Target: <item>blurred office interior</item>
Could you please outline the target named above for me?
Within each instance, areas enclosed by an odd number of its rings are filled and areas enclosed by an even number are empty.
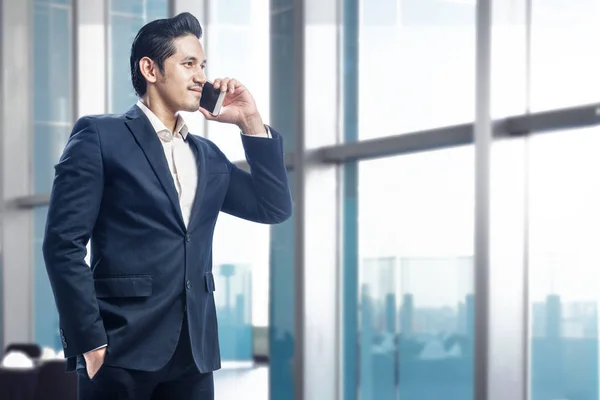
[[[60,353],[62,349],[57,313],[40,249],[55,165],[76,120],[85,114],[124,113],[136,100],[129,78],[129,50],[136,32],[147,22],[189,10],[203,24],[209,78],[229,76],[239,79],[251,90],[266,122],[282,132],[294,201],[294,217],[279,226],[260,225],[221,214],[214,235],[213,258],[223,369],[215,374],[217,399],[247,398],[281,400],[598,400],[600,396],[600,359],[598,307],[600,295],[600,180],[597,176],[600,169],[600,53],[594,44],[600,35],[600,0],[143,0],[5,0],[0,2],[0,113],[0,333],[3,352],[10,343],[33,343]],[[214,141],[232,161],[247,168],[236,127],[207,123],[199,113],[184,114],[192,132]]]

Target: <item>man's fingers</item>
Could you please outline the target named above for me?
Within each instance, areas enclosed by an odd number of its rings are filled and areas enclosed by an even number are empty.
[[[216,79],[213,83],[213,85],[215,89],[219,89],[223,92],[228,90],[228,84],[231,79],[227,77],[220,79]]]
[[[91,362],[86,364],[87,371],[90,378],[91,379],[96,376],[96,375],[104,363],[104,357],[100,358],[102,359],[96,359]]]
[[[229,85],[232,80],[233,79],[228,78],[224,78],[221,82],[220,87],[221,92],[227,92],[229,89]]]
[[[228,90],[230,93],[234,93],[236,88],[239,86],[239,82],[237,80],[233,79],[231,79],[228,83]]]
[[[217,79],[213,82],[213,86],[217,89],[221,89],[221,92],[225,92],[234,93],[237,87],[241,86],[241,84],[238,80],[231,78],[225,77],[227,78]]]
[[[89,374],[91,379],[96,376],[98,372],[101,367],[101,365],[97,367],[96,366],[93,370],[93,373],[90,372],[92,371],[88,371],[88,375]]]
[[[104,363],[106,352],[106,347],[102,347],[104,348],[97,349],[85,354],[84,356],[86,363],[87,372],[90,377],[90,379],[94,377],[98,372]]]
[[[199,110],[202,115],[208,120],[216,120],[217,118],[211,114],[210,113],[210,112],[205,109],[201,107],[200,106]]]

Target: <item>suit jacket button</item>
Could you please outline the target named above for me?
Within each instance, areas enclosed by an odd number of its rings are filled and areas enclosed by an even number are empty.
[[[188,241],[188,244],[191,240],[191,236],[189,233],[185,235],[187,236],[185,238],[187,243]]]
[[[186,288],[189,290],[191,288],[191,284],[190,280],[186,280]]]

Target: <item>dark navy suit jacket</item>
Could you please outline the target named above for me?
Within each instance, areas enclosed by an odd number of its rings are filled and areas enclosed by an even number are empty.
[[[77,121],[60,160],[56,166],[43,245],[43,253],[60,318],[60,333],[69,372],[81,365],[83,353],[107,343],[106,365],[154,372],[167,364],[176,347],[186,312],[193,355],[200,372],[209,372],[221,367],[214,296],[215,286],[212,271],[212,241],[215,224],[220,211],[248,220],[268,224],[280,223],[291,216],[292,204],[283,155],[282,136],[272,129],[272,139],[241,135],[251,175],[233,165],[213,143],[203,138],[189,134],[187,139],[196,156],[198,175],[197,191],[188,227],[184,224],[176,190],[160,141],[148,119],[136,105],[124,115],[86,116]],[[91,238],[91,268],[85,263],[86,245]],[[231,242],[231,251],[236,252],[236,244]]]

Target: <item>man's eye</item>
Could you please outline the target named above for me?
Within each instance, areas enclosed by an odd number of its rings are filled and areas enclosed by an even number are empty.
[[[193,66],[193,62],[191,61],[187,62],[184,64],[189,67],[192,67]]]

